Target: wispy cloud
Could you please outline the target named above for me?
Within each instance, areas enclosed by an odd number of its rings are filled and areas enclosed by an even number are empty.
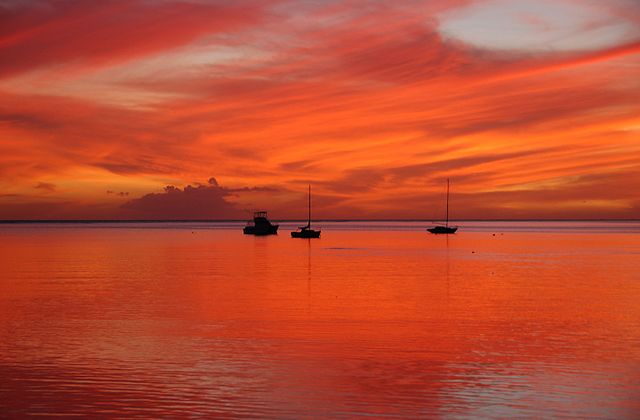
[[[168,0],[160,2],[112,0],[98,3],[65,1],[4,2],[0,7],[0,176],[1,203],[24,206],[31,213],[45,199],[84,209],[76,214],[115,214],[125,197],[103,191],[130,192],[128,210],[142,215],[156,203],[175,218],[196,199],[208,203],[201,217],[227,217],[250,203],[275,208],[290,216],[290,205],[309,183],[313,182],[324,217],[352,217],[344,212],[415,217],[410,202],[418,196],[425,204],[436,203],[442,178],[452,177],[469,213],[521,216],[530,208],[532,213],[627,216],[635,204],[621,188],[602,189],[609,181],[633,173],[631,157],[639,154],[640,16],[632,1],[560,1],[541,9],[541,2],[526,1],[510,8],[519,35],[511,36],[504,22],[491,20],[501,12],[496,1],[400,1],[298,2],[258,0],[239,3]],[[483,25],[516,43],[509,48],[474,41],[466,36],[486,32]],[[214,172],[225,187],[192,184],[192,180],[205,179]],[[576,199],[560,206],[548,186],[554,184],[554,190]],[[534,33],[541,45],[532,48],[517,36]],[[460,20],[467,23],[464,36],[452,29]],[[596,33],[604,43],[589,43],[587,35]],[[33,188],[45,179],[57,188]],[[272,190],[248,189],[246,185],[266,185]],[[586,181],[597,174],[604,179],[591,183]],[[584,207],[581,200],[599,204]],[[165,185],[177,186],[159,193]]]

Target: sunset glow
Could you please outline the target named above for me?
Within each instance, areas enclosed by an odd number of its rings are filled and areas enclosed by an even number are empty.
[[[640,212],[640,8],[635,0],[535,0],[341,1],[295,1],[115,0],[95,2],[69,1],[12,0],[0,2],[0,219],[243,219],[255,208],[265,208],[276,218],[304,218],[307,184],[313,185],[316,218],[434,219],[443,216],[445,178],[452,179],[452,218],[638,218]]]

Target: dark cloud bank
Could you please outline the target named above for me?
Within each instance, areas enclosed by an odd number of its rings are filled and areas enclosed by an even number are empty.
[[[219,186],[215,178],[210,178],[208,185],[188,185],[182,189],[174,186],[167,186],[162,193],[151,193],[129,201],[122,205],[121,209],[127,217],[135,219],[176,219],[180,220],[191,219],[232,219],[241,217],[241,212],[231,203],[226,199],[234,193],[226,188]]]
[[[227,188],[219,185],[215,178],[210,178],[207,184],[188,185],[182,189],[174,186],[167,186],[162,193],[150,193],[138,198],[129,201],[122,205],[120,209],[125,217],[133,219],[165,220],[169,219],[176,220],[240,219],[246,218],[246,212],[227,199],[239,192],[264,191],[276,191],[275,189],[264,187]]]

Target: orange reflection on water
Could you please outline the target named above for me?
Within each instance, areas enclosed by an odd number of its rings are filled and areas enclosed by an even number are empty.
[[[321,240],[293,240],[285,232],[276,237],[247,237],[235,230],[213,229],[201,225],[19,226],[3,227],[1,248],[0,347],[0,408],[9,415],[40,414],[97,414],[121,416],[254,415],[274,417],[380,415],[420,417],[425,415],[522,416],[591,416],[634,418],[640,411],[640,244],[636,233],[557,229],[550,231],[469,228],[451,237],[433,236],[398,225],[385,230],[325,229]]]

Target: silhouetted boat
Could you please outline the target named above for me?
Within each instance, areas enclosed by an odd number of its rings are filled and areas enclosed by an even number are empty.
[[[451,226],[453,227],[448,226],[449,217],[449,180],[447,177],[447,184],[446,207],[446,218],[444,226],[440,225],[435,226],[427,229],[427,231],[433,234],[453,234],[457,231],[458,227]]]
[[[257,236],[277,234],[277,232],[279,225],[271,223],[267,218],[267,211],[259,211],[254,213],[253,221],[249,221],[243,229],[243,233],[246,234],[259,235]]]
[[[322,231],[318,230],[311,229],[311,187],[309,184],[308,203],[308,221],[307,225],[298,228],[298,230],[290,233],[293,238],[319,238]]]

